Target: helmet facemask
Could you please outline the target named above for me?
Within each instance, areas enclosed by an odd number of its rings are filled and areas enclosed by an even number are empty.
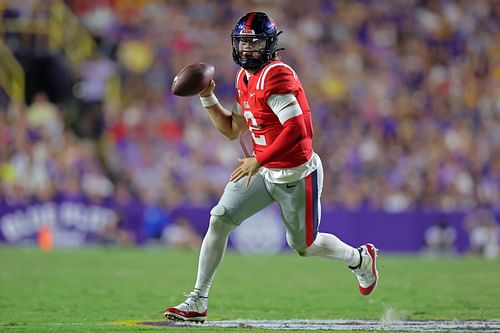
[[[231,34],[232,46],[232,51],[233,61],[245,69],[256,71],[265,64],[276,57],[276,52],[281,49],[277,49],[278,37],[281,32],[277,30],[276,26],[273,20],[263,12],[249,12],[238,21]]]
[[[238,34],[240,35],[232,34],[232,40],[233,58],[237,64],[248,70],[255,70],[259,68],[264,64],[275,57],[277,40],[277,36],[268,37],[266,36],[261,36],[250,34]]]

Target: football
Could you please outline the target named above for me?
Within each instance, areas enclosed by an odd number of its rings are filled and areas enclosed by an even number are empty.
[[[171,90],[174,95],[181,96],[192,96],[197,94],[207,87],[214,76],[215,69],[213,65],[205,63],[195,63],[185,67],[180,70],[173,80]]]

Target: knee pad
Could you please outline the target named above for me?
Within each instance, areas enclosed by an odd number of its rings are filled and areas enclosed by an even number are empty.
[[[210,220],[210,227],[217,228],[222,228],[231,230],[235,228],[235,225],[232,221],[231,217],[228,215],[226,210],[224,206],[220,205],[215,205],[210,212],[211,215]]]

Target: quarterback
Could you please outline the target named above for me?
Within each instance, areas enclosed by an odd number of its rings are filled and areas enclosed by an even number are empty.
[[[217,269],[223,258],[230,232],[246,219],[274,202],[280,206],[288,244],[301,256],[318,256],[343,261],[357,276],[359,293],[369,295],[376,287],[378,276],[376,265],[377,250],[373,244],[368,243],[355,248],[345,243],[334,235],[319,232],[321,213],[320,199],[323,185],[323,171],[320,157],[313,150],[313,129],[312,114],[303,87],[297,74],[291,67],[280,60],[277,54],[279,32],[272,18],[261,12],[250,12],[243,16],[237,23],[231,34],[233,59],[241,67],[235,78],[236,102],[232,110],[228,110],[219,103],[214,93],[215,81],[200,93],[201,104],[206,110],[214,126],[231,141],[237,139],[248,130],[252,137],[253,153],[239,160],[240,164],[233,172],[218,203],[211,211],[210,224],[201,247],[196,281],[193,291],[187,295],[187,299],[175,307],[168,308],[163,312],[166,318],[172,320],[204,322],[207,317],[209,291]]]

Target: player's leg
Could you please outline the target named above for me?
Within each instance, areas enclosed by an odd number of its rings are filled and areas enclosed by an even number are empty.
[[[214,275],[217,268],[222,260],[226,249],[228,237],[230,233],[235,227],[233,224],[224,222],[223,218],[211,215],[209,227],[201,245],[199,258],[197,278],[194,290],[187,295],[187,299],[175,307],[167,308],[164,313],[166,318],[172,320],[176,320],[202,322],[206,319],[208,312],[208,292]]]
[[[355,274],[358,280],[358,289],[362,295],[369,295],[375,289],[378,277],[378,273],[376,267],[377,250],[373,244],[369,243],[363,245],[356,249],[346,244],[334,235],[325,233],[318,233],[314,242],[305,251],[305,256],[317,256],[343,260]]]
[[[185,301],[177,306],[165,310],[165,317],[174,320],[183,320],[203,322],[207,316],[208,296],[211,285],[217,269],[221,262],[225,253],[230,232],[247,218],[266,207],[273,202],[273,198],[269,194],[266,189],[262,176],[257,173],[249,187],[246,187],[246,177],[235,183],[228,183],[219,202],[211,211],[210,225],[201,246],[198,267],[197,277],[194,290],[190,293]]]
[[[344,261],[356,275],[358,279],[360,292],[364,295],[368,295],[375,287],[378,275],[376,269],[376,248],[371,244],[366,244],[357,249],[345,243],[334,235],[318,232],[321,219],[321,205],[320,200],[323,183],[323,171],[320,163],[317,170],[305,178],[293,184],[274,184],[271,193],[280,205],[285,226],[287,230],[287,243],[302,256],[317,256]]]
[[[247,178],[242,179],[236,183],[229,183],[226,187],[224,192],[219,202],[211,211],[211,221],[209,229],[205,238],[200,255],[198,274],[195,289],[199,291],[201,295],[208,296],[209,290],[216,270],[225,252],[229,235],[231,231],[249,217],[262,210],[274,201],[267,191],[263,178],[260,174],[256,174],[249,187],[246,187]]]

